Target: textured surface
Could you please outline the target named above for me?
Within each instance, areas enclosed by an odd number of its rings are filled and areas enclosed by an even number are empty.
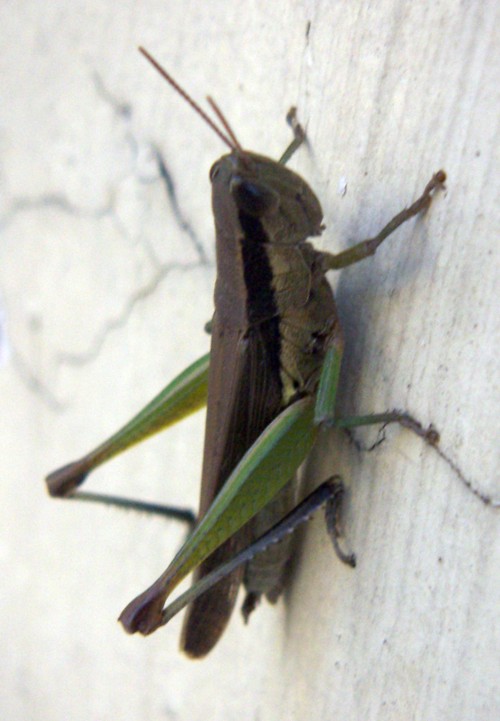
[[[408,225],[370,260],[341,274],[337,294],[348,341],[341,406],[347,414],[402,406],[441,429],[442,445],[474,485],[494,493],[498,443],[494,443],[498,325],[498,183],[493,171],[498,145],[498,3],[325,2],[182,2],[178,1],[38,3],[25,0],[0,7],[4,40],[0,58],[3,82],[0,222],[1,394],[2,401],[1,608],[0,713],[3,719],[85,720],[312,719],[453,721],[458,717],[486,721],[499,717],[494,625],[498,579],[498,516],[472,496],[439,457],[408,432],[390,430],[387,441],[371,454],[358,454],[341,435],[329,434],[310,469],[311,483],[340,471],[352,486],[345,528],[360,561],[355,572],[338,565],[318,518],[306,528],[285,602],[258,610],[246,629],[237,613],[216,652],[199,664],[177,654],[178,621],[149,639],[126,637],[114,620],[123,606],[161,572],[182,539],[183,529],[133,514],[56,502],[45,497],[42,475],[87,450],[146,402],[171,376],[209,347],[202,327],[212,313],[213,235],[207,176],[211,163],[224,151],[219,142],[153,72],[134,48],[143,43],[201,100],[208,91],[217,98],[245,146],[277,158],[290,138],[283,117],[296,104],[311,143],[291,163],[316,190],[326,213],[322,246],[336,251],[373,232],[419,193],[435,169],[446,168],[450,182],[426,217]],[[96,474],[92,487],[195,506],[201,465],[202,414]],[[160,151],[173,186],[162,179],[156,151]]]

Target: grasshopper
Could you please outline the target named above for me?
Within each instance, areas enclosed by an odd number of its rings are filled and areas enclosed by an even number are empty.
[[[342,551],[338,542],[342,491],[338,477],[328,480],[297,507],[295,475],[314,444],[321,423],[348,429],[367,424],[399,422],[435,446],[440,438],[432,427],[425,429],[408,414],[395,412],[341,419],[334,412],[343,347],[342,332],[331,287],[326,278],[328,270],[338,270],[373,255],[382,242],[403,223],[428,208],[435,190],[443,186],[445,172],[436,172],[418,200],[394,217],[377,235],[337,254],[316,250],[307,239],[322,234],[322,210],[318,199],[304,180],[284,165],[306,137],[292,109],[288,117],[295,136],[279,162],[243,149],[216,103],[208,97],[220,127],[142,47],[141,52],[230,149],[210,170],[216,237],[217,279],[215,289],[210,352],[178,376],[130,422],[88,455],[50,474],[46,480],[52,496],[96,500],[96,495],[75,490],[92,470],[123,450],[207,405],[200,505],[196,526],[164,574],[124,609],[119,619],[127,631],[149,635],[189,602],[180,645],[190,657],[202,657],[218,642],[231,614],[241,582],[248,592],[242,608],[246,619],[263,594],[273,603],[282,591],[284,572],[289,557],[291,532],[320,505],[326,504],[327,522],[338,556],[352,566],[355,557]],[[194,586],[165,609],[166,599],[179,582],[195,570]],[[157,511],[158,507],[106,496],[105,502]],[[165,509],[164,513],[189,520],[189,512]]]

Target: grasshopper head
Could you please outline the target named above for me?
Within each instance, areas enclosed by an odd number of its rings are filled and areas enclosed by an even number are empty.
[[[224,156],[213,165],[210,172],[213,206],[216,224],[222,220],[221,213],[227,213],[229,203],[234,204],[234,209],[238,216],[242,215],[250,216],[261,223],[269,242],[288,244],[295,244],[304,241],[309,237],[319,235],[323,229],[321,223],[323,215],[319,201],[309,186],[300,176],[276,161],[254,153],[234,149],[232,153]]]
[[[144,49],[140,48],[141,52],[157,70],[231,150],[230,154],[224,156],[214,164],[210,172],[214,213],[217,229],[221,230],[229,225],[233,227],[240,214],[259,222],[268,242],[291,245],[305,241],[308,237],[319,235],[322,230],[322,209],[314,193],[301,177],[278,162],[243,149],[225,117],[215,102],[208,96],[208,101],[219,122],[219,127],[207,114],[158,62]]]

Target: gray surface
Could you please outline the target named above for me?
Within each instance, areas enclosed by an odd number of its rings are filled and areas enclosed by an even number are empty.
[[[338,296],[348,342],[342,405],[346,413],[404,406],[442,431],[442,445],[475,485],[492,492],[499,463],[494,435],[498,397],[494,340],[498,340],[498,198],[493,156],[497,151],[498,3],[438,3],[244,2],[40,3],[26,1],[0,7],[4,41],[1,56],[3,85],[0,299],[11,351],[2,335],[0,455],[2,459],[1,610],[0,713],[3,719],[114,719],[249,719],[442,720],[499,718],[493,570],[498,570],[497,515],[479,503],[430,449],[406,432],[393,431],[377,452],[359,456],[340,436],[328,435],[313,478],[339,471],[352,483],[346,531],[360,561],[355,573],[338,565],[318,519],[307,526],[285,603],[260,609],[245,629],[238,613],[214,654],[198,664],[177,653],[178,621],[149,639],[127,637],[114,620],[125,603],[159,574],[182,539],[182,529],[132,514],[54,502],[45,496],[42,475],[91,447],[134,412],[175,373],[209,347],[202,325],[211,316],[213,273],[213,235],[207,174],[223,147],[134,51],[143,43],[201,100],[208,91],[217,98],[245,146],[277,158],[289,139],[284,113],[296,103],[311,144],[292,161],[321,198],[328,228],[320,243],[335,250],[375,231],[420,191],[432,173],[442,166],[449,172],[448,191],[438,198],[430,213],[389,241],[376,258],[341,275]],[[96,474],[93,487],[195,506],[200,466],[203,418],[199,416]],[[160,147],[175,183],[180,211],[169,205],[150,149]]]

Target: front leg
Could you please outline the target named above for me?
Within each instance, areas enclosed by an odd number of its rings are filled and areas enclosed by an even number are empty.
[[[325,252],[320,252],[321,264],[324,271],[341,269],[358,262],[374,254],[383,241],[405,222],[427,209],[432,201],[434,191],[444,187],[444,183],[446,179],[446,173],[441,169],[430,180],[421,196],[410,206],[399,213],[374,237],[361,241],[352,247],[337,254]]]

